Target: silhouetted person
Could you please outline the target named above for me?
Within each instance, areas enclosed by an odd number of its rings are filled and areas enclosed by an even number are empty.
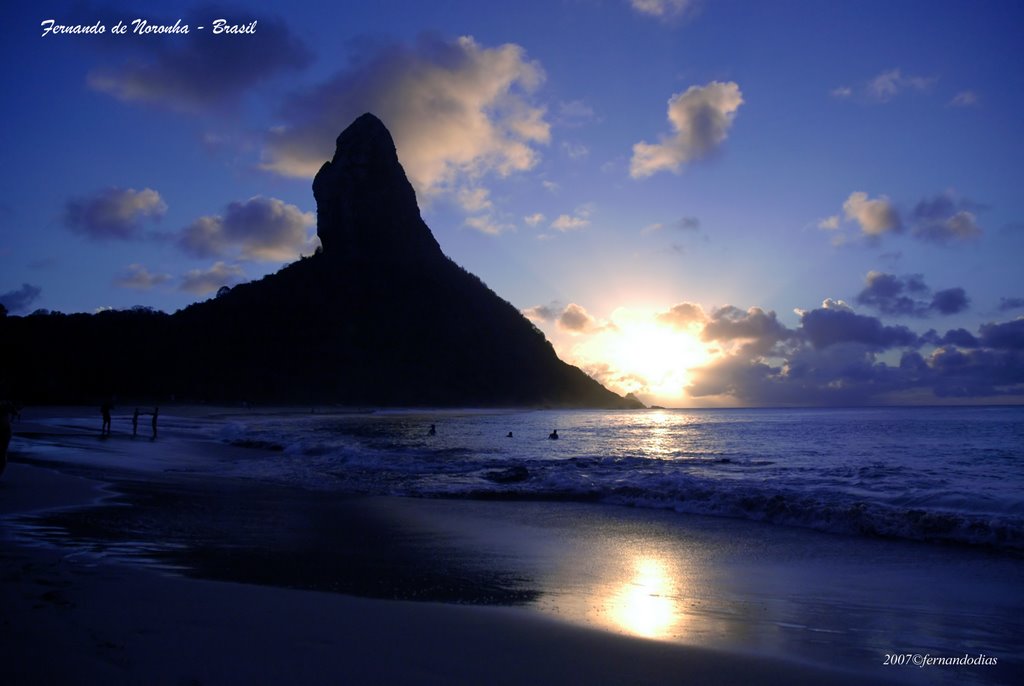
[[[101,436],[110,436],[111,432],[111,412],[113,408],[112,400],[107,399],[102,405],[101,410],[102,418],[103,422],[101,430]]]
[[[431,424],[431,425],[428,431],[428,436],[432,436],[436,435],[436,428],[434,424]]]
[[[152,428],[152,435],[151,440],[156,440],[157,436],[157,426],[159,411],[159,407],[155,407],[152,414],[151,424]]]
[[[508,432],[506,437],[511,438],[513,437],[513,433],[511,432],[512,431]]]
[[[556,429],[550,433],[548,438],[552,440],[555,440],[559,439],[559,436]]]
[[[139,409],[136,407],[133,414],[132,421],[132,427],[133,429],[132,436],[134,439],[137,435],[138,425],[140,413]]]

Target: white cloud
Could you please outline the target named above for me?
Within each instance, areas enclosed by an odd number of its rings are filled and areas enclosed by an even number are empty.
[[[545,218],[544,214],[538,212],[528,216],[524,217],[524,221],[527,225],[532,226],[536,226],[543,222]]]
[[[297,207],[274,198],[256,196],[242,202],[233,202],[228,205],[223,216],[203,216],[184,229],[177,243],[185,252],[196,257],[224,257],[238,250],[240,259],[260,261],[286,261],[295,259],[304,252],[312,253],[318,241],[309,230],[316,224],[313,212],[303,212]]]
[[[489,235],[498,235],[507,231],[513,230],[515,227],[509,224],[505,224],[498,222],[492,215],[483,215],[468,217],[465,219],[464,224],[469,227],[482,233]]]
[[[562,148],[568,157],[574,160],[578,160],[586,158],[589,154],[589,148],[585,145],[580,143],[562,142]]]
[[[892,69],[878,75],[867,84],[866,91],[869,97],[880,102],[886,102],[905,90],[925,91],[931,87],[937,79],[917,76],[905,76],[900,69]]]
[[[489,190],[485,188],[479,187],[473,188],[463,187],[458,190],[457,195],[457,200],[460,206],[467,212],[480,212],[491,208],[493,205],[489,198]]]
[[[848,86],[842,86],[834,89],[830,92],[833,97],[840,99],[846,99],[852,97],[853,93],[853,89]]]
[[[869,199],[867,193],[861,192],[853,192],[844,203],[843,208],[847,219],[856,221],[865,235],[876,237],[891,232],[896,232],[902,229],[902,222],[898,212],[886,195],[875,199]]]
[[[264,155],[264,167],[285,175],[310,178],[334,152],[334,142],[341,129],[367,110],[376,114],[390,129],[407,175],[421,197],[454,191],[468,180],[473,183],[489,173],[503,176],[532,168],[539,159],[536,144],[545,144],[551,139],[544,109],[530,103],[530,96],[545,79],[539,62],[528,60],[522,47],[511,43],[488,49],[467,36],[450,43],[425,36],[413,47],[395,46],[377,51],[349,70],[338,73],[326,83],[288,102],[283,123],[268,133]]]
[[[667,19],[684,16],[685,14],[695,12],[698,5],[697,0],[630,0],[630,3],[634,10],[644,14],[662,19]]]
[[[719,146],[726,138],[743,98],[736,82],[712,82],[704,86],[693,86],[684,92],[672,96],[668,103],[668,118],[674,131],[671,135],[663,135],[658,144],[650,144],[642,141],[634,145],[630,173],[633,178],[641,178],[666,170],[678,173],[684,164],[707,155]]]
[[[549,226],[561,232],[576,230],[584,228],[590,224],[590,216],[592,212],[592,206],[588,204],[577,208],[572,215],[566,214],[560,214]]]
[[[217,290],[223,286],[231,286],[236,284],[244,278],[244,271],[237,265],[230,265],[218,260],[209,269],[203,270],[197,269],[191,270],[184,275],[179,289],[198,295],[204,295]]]
[[[119,287],[136,290],[149,290],[156,286],[169,282],[173,278],[168,274],[152,273],[143,265],[136,263],[129,265],[123,273],[114,279],[114,284]]]
[[[545,180],[541,182],[543,187],[549,192],[554,193],[558,191],[560,187],[558,183],[553,181]]]
[[[560,315],[558,303],[553,303],[549,306],[539,305],[520,310],[523,315],[532,321],[541,323],[554,321]]]
[[[668,310],[657,314],[656,319],[660,322],[669,324],[679,329],[687,329],[698,325],[702,325],[708,320],[708,316],[700,305],[688,302],[682,302],[675,305]]]
[[[839,215],[832,215],[820,221],[818,225],[819,228],[827,230],[838,230],[840,223],[840,219]]]
[[[562,214],[552,222],[551,227],[559,231],[569,231],[583,228],[589,225],[589,220],[579,217],[571,216],[566,214]]]
[[[578,127],[596,120],[597,116],[593,108],[581,100],[573,100],[559,103],[557,110],[557,124],[569,127]]]
[[[157,191],[147,188],[140,191],[130,188],[126,189],[111,187],[97,192],[88,197],[71,199],[65,204],[64,224],[73,231],[98,240],[110,239],[127,240],[140,237],[144,222],[162,219],[168,207]]]
[[[971,107],[977,105],[979,101],[977,94],[973,91],[967,90],[956,94],[950,102],[949,105],[955,107]]]

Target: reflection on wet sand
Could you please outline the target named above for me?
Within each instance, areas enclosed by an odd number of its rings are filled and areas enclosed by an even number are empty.
[[[679,600],[679,589],[676,580],[671,577],[664,561],[653,557],[638,557],[633,559],[634,575],[630,579],[610,592],[604,599],[608,609],[607,618],[620,630],[630,634],[651,638],[668,638],[678,633],[678,626],[683,622],[683,614]]]

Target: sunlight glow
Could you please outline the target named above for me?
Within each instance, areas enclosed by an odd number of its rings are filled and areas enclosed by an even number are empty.
[[[575,347],[572,356],[586,365],[607,365],[609,377],[600,381],[620,393],[632,392],[644,395],[656,401],[681,399],[689,380],[689,370],[706,364],[713,358],[707,344],[699,339],[695,331],[681,329],[659,321],[652,313],[639,313],[620,309],[613,313],[611,323],[603,330]]]

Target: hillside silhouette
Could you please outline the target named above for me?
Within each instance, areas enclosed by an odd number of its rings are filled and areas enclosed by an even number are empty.
[[[0,319],[0,352],[6,393],[25,402],[91,402],[110,396],[198,402],[325,403],[385,406],[510,406],[637,407],[639,403],[610,392],[580,370],[561,361],[540,331],[481,281],[446,257],[421,217],[413,189],[399,163],[391,135],[377,117],[365,113],[339,136],[333,160],[324,164],[313,182],[322,250],[261,279],[235,287],[171,315],[144,308],[87,315],[40,314]]]

